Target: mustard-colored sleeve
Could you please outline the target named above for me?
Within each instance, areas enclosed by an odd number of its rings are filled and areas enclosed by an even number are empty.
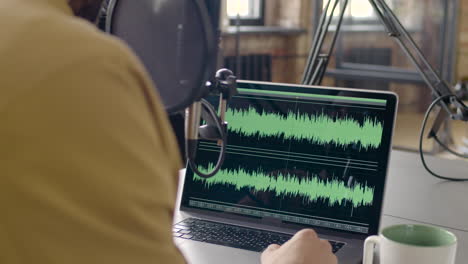
[[[173,243],[171,231],[173,208],[175,203],[177,171],[180,165],[177,149],[164,112],[142,67],[131,58],[119,56],[100,56],[78,60],[48,76],[20,95],[10,100],[0,115],[2,120],[0,136],[7,140],[1,153],[2,172],[0,186],[0,207],[2,214],[0,218],[0,251],[4,251],[2,263],[133,264],[166,263],[184,263],[183,258]]]

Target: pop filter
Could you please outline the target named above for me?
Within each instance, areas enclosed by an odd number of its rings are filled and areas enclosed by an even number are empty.
[[[217,57],[218,30],[221,4],[219,0],[110,0],[105,11],[105,27],[107,32],[123,40],[130,46],[140,59],[153,79],[167,112],[172,113],[187,109],[185,120],[185,152],[188,163],[200,177],[208,178],[216,174],[220,169],[225,157],[227,142],[227,124],[224,119],[227,102],[237,93],[236,78],[228,69],[221,69],[214,75]],[[221,148],[220,154],[215,168],[209,173],[198,171],[195,161],[199,138],[217,141]],[[220,95],[220,118],[213,107],[205,100],[201,100],[208,95]],[[202,115],[207,124],[200,129],[200,119]]]
[[[144,64],[156,86],[167,112],[171,113],[183,110],[206,95],[208,89],[205,84],[215,72],[217,49],[217,40],[207,7],[201,0],[111,0],[107,8],[106,31],[111,34],[116,36],[126,42],[133,50]]]

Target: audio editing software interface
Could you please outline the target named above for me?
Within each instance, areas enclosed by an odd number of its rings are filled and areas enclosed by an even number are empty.
[[[389,140],[384,144],[384,132],[386,124],[385,115],[387,104],[386,100],[330,95],[276,91],[270,91],[239,88],[241,93],[230,101],[226,116],[228,127],[228,144],[226,158],[222,168],[214,177],[207,179],[196,176],[189,168],[185,181],[183,205],[188,207],[258,217],[271,217],[280,219],[286,222],[336,229],[357,233],[369,233],[369,226],[378,214],[381,204],[374,194],[383,192],[382,188],[387,166]],[[214,141],[200,141],[196,161],[201,171],[211,171],[216,163],[220,149]]]

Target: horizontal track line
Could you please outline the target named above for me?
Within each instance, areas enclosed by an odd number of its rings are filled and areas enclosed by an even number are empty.
[[[285,100],[277,99],[273,99],[258,97],[257,98],[253,97],[236,96],[235,98],[250,99],[257,99],[273,101],[279,101],[295,103],[313,104],[322,105],[335,106],[339,106],[355,108],[363,108],[377,110],[386,110],[386,108],[371,107],[358,105],[348,105],[334,104],[318,103],[320,102],[297,101]]]
[[[271,155],[279,157],[290,158],[292,157],[291,155],[277,154],[265,152],[261,152],[257,151],[258,152],[247,150],[241,150],[231,149],[232,151],[247,152],[258,154],[269,155]],[[379,168],[377,167],[379,166],[375,165],[357,164],[352,162],[340,161],[331,161],[331,162],[339,164],[347,165],[351,165],[367,167],[374,168]],[[294,158],[310,160],[327,161],[329,160],[327,159],[316,158],[302,157],[293,157]],[[219,150],[209,146],[202,146],[203,148],[210,149],[215,151]],[[227,150],[231,150],[228,147]]]
[[[275,150],[258,148],[254,148],[241,146],[235,145],[228,145],[227,148],[240,148],[253,149],[262,150],[266,152],[274,152],[291,153],[297,156],[303,155],[304,156],[312,156],[324,158],[339,159],[348,161],[349,160],[354,161],[358,161],[355,163],[372,163],[377,165],[378,163],[379,162],[361,160],[355,159],[349,159],[336,157],[328,156],[316,155],[308,154],[304,153],[290,152]],[[200,145],[207,146],[217,146],[217,144],[216,143],[204,142],[200,142]]]
[[[274,159],[288,161],[293,161],[305,163],[319,164],[322,165],[338,167],[352,168],[361,170],[376,171],[378,171],[376,169],[372,169],[356,167],[352,166],[342,166],[334,164],[330,164],[318,162],[314,162],[301,160],[289,159],[285,159],[273,157],[257,155],[248,154],[246,153],[239,153],[226,151],[226,153],[231,154],[243,155],[257,157]],[[217,151],[209,149],[204,149],[200,148],[200,150],[203,150],[213,152],[217,152]]]

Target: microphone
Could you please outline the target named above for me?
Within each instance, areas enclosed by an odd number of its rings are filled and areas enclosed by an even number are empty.
[[[199,136],[198,136],[200,124],[202,107],[200,101],[195,102],[186,109],[185,127],[186,147],[186,154],[188,159],[193,160],[195,159],[197,150],[197,144]]]

